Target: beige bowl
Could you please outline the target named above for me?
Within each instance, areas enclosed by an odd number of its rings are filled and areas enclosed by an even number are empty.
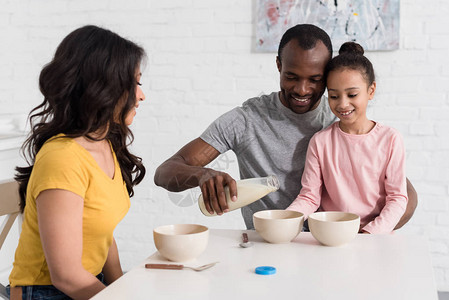
[[[286,210],[263,210],[265,211],[260,211],[253,214],[253,221],[255,229],[264,240],[270,243],[288,243],[296,237],[302,230],[304,218],[303,214],[299,212]]]
[[[153,230],[154,243],[157,249],[162,256],[169,260],[179,262],[192,260],[199,256],[207,247],[209,234],[209,229],[205,226],[193,224],[178,224],[172,225],[160,226]]]
[[[309,228],[314,238],[324,245],[331,246],[339,246],[350,242],[358,233],[360,225],[360,217],[356,214],[344,212],[317,212],[309,215],[308,222]]]

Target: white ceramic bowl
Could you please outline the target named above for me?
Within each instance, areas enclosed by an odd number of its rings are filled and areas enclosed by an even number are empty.
[[[299,212],[286,210],[263,210],[265,211],[260,211],[253,214],[253,221],[255,229],[264,240],[270,243],[288,243],[296,237],[302,230],[304,218],[303,214]]]
[[[173,225],[168,225],[157,227],[153,232],[154,242],[157,249],[162,256],[169,260],[179,262],[192,260],[198,257],[207,247],[209,235],[209,229],[203,225],[191,224],[177,224]]]
[[[308,216],[308,222],[309,228],[314,238],[324,245],[329,246],[339,246],[350,242],[358,233],[360,225],[360,217],[356,214],[344,212],[316,212]]]

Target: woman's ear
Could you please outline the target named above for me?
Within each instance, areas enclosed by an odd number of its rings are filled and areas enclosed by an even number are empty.
[[[369,100],[372,100],[374,96],[376,88],[376,83],[374,80],[373,83],[369,86],[368,90]]]

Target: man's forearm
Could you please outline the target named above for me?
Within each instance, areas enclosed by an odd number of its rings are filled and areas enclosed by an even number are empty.
[[[186,163],[179,159],[169,159],[158,167],[155,173],[154,180],[155,184],[173,192],[179,192],[191,188],[199,186],[199,179],[204,172],[208,172],[206,168],[199,166],[190,166],[186,164]]]

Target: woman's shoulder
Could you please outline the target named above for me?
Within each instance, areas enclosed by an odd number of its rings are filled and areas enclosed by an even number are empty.
[[[35,199],[41,191],[48,189],[54,189],[56,188],[71,191],[83,197],[87,186],[91,176],[88,157],[83,154],[81,147],[71,138],[61,135],[57,135],[47,140],[37,154],[30,179],[29,186],[30,194]]]
[[[49,159],[55,161],[61,161],[69,163],[73,163],[73,160],[79,155],[76,155],[80,150],[78,146],[74,140],[62,134],[54,136],[46,141],[36,156],[36,162]]]

